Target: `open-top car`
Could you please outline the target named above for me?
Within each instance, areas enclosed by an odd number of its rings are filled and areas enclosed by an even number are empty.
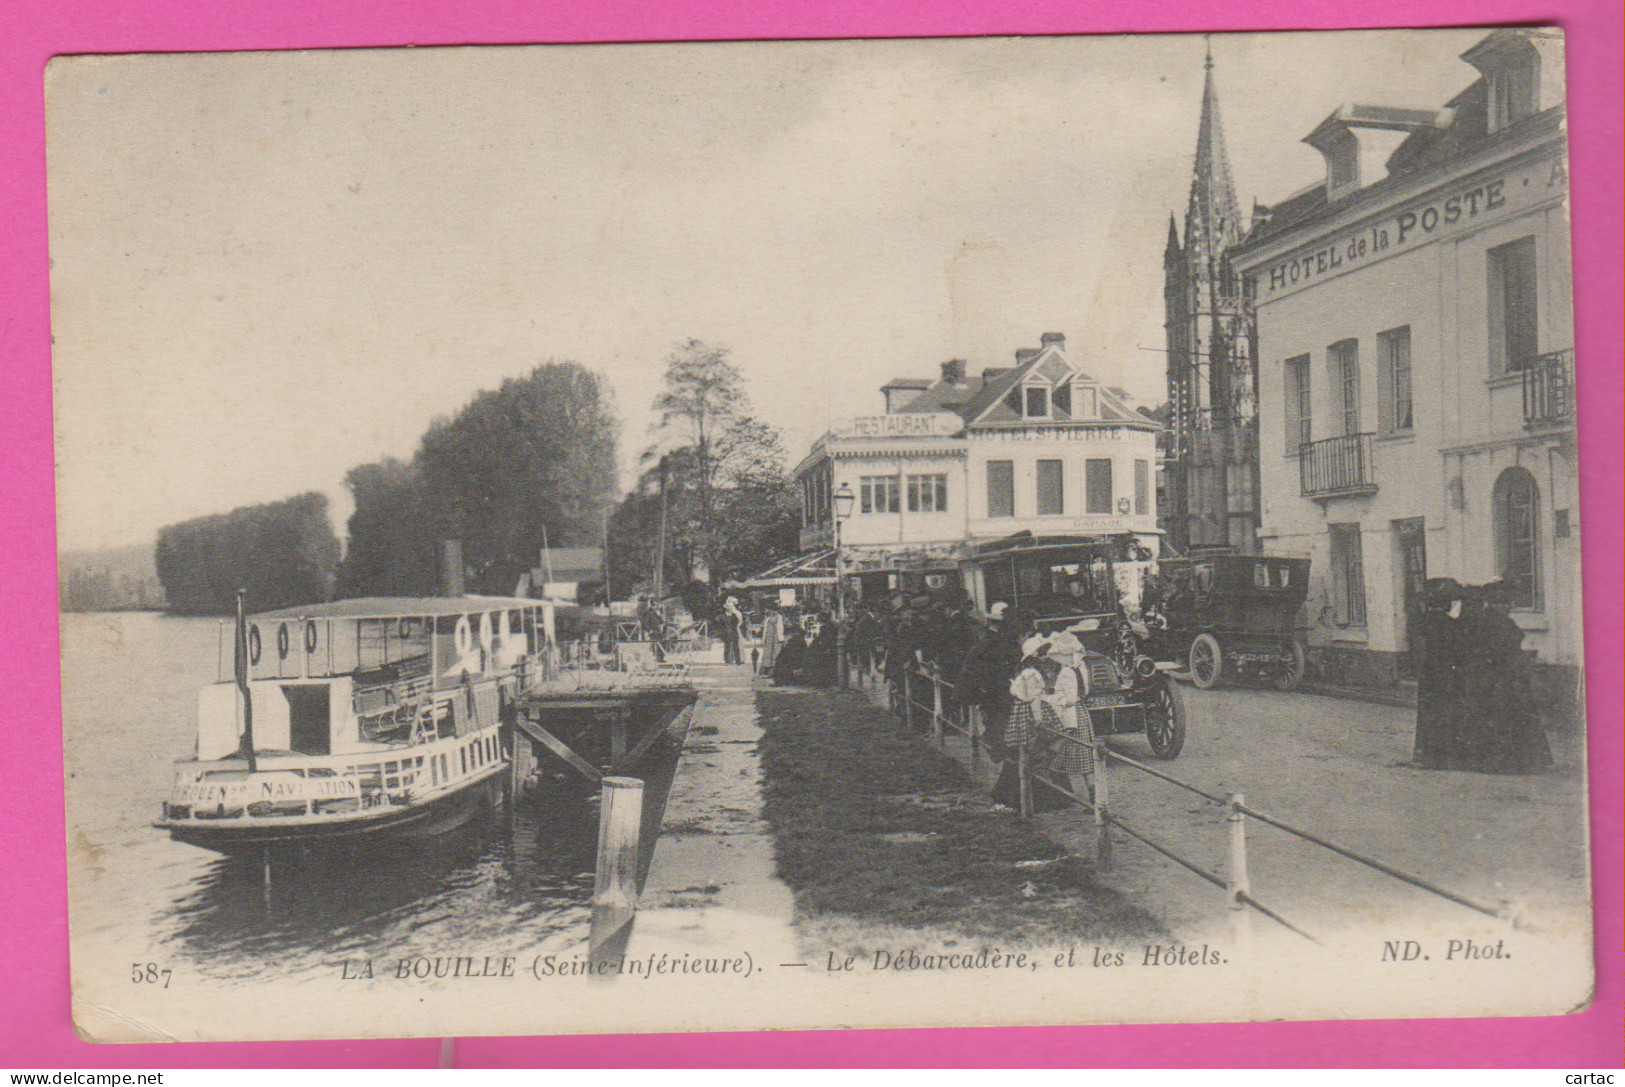
[[[1267,681],[1285,692],[1297,688],[1305,673],[1305,652],[1296,632],[1298,614],[1307,594],[1310,563],[1309,558],[1231,553],[1206,553],[1183,559],[1164,559],[1159,565],[1158,578],[1146,601],[1147,609],[1161,617],[1168,656],[1187,662],[1190,678],[1199,689],[1210,689],[1225,678]]]
[[[961,567],[967,591],[983,616],[999,601],[1032,614],[1040,632],[1071,631],[1087,649],[1084,699],[1096,736],[1144,733],[1154,755],[1168,760],[1177,756],[1184,745],[1186,728],[1178,694],[1167,673],[1171,665],[1160,665],[1150,652],[1144,626],[1135,622],[1140,610],[1140,597],[1154,564],[1152,557],[1132,536],[1038,536],[1025,532],[973,547]]]

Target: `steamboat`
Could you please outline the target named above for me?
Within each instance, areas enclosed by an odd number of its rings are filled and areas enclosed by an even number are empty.
[[[472,596],[353,599],[244,616],[240,600],[235,624],[222,624],[216,682],[199,692],[195,756],[176,763],[173,783],[156,825],[181,842],[224,853],[259,851],[281,843],[334,843],[436,833],[454,827],[496,798],[512,761],[512,721],[527,692],[554,679],[556,607],[550,600]]]

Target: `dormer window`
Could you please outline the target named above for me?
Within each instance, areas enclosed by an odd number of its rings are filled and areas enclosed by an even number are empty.
[[[1561,101],[1562,37],[1537,29],[1509,29],[1492,33],[1461,56],[1483,75],[1487,100],[1487,129],[1494,133]],[[1543,79],[1549,84],[1543,91]]]
[[[1513,62],[1489,76],[1489,130],[1494,132],[1534,114],[1536,109],[1537,69],[1538,59],[1531,50],[1529,55]]]
[[[1076,388],[1076,409],[1074,413],[1074,418],[1083,419],[1099,418],[1098,391],[1093,385],[1081,385]]]
[[[1044,386],[1027,386],[1024,391],[1024,418],[1035,419],[1049,418],[1049,389]]]

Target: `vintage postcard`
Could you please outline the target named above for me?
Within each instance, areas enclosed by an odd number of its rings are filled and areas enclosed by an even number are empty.
[[[1593,984],[1564,44],[1555,28],[1330,33],[449,48],[59,57],[46,73],[73,1015],[83,1037],[107,1042],[1564,1014],[1587,1006]]]

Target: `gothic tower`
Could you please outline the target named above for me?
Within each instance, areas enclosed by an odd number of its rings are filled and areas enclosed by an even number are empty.
[[[1195,160],[1182,240],[1172,215],[1164,254],[1167,376],[1170,433],[1167,452],[1165,528],[1170,544],[1181,553],[1200,546],[1226,546],[1256,552],[1259,521],[1256,330],[1250,284],[1234,274],[1227,252],[1242,239],[1243,227],[1226,155],[1209,48]]]

